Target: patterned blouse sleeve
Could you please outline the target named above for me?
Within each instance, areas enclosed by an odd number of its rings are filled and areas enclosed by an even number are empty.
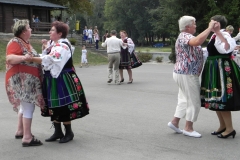
[[[223,54],[227,54],[233,51],[234,51],[234,49],[236,46],[236,41],[228,34],[230,33],[225,32],[221,32],[225,39],[226,39],[230,46],[228,50],[225,50],[225,43],[221,41],[218,37],[216,37],[215,42],[215,44],[214,44],[219,53]]]
[[[134,50],[135,46],[135,45],[131,38],[128,38],[127,40],[128,46],[128,50],[130,53],[131,55]]]
[[[57,43],[51,48],[51,52],[47,55],[42,56],[42,61],[43,69],[50,72],[53,78],[57,78],[61,72],[64,66],[67,62],[71,56],[71,52],[69,48],[66,44],[62,43]]]

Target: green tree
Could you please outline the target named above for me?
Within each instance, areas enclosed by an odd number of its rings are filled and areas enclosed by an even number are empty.
[[[148,11],[147,10],[158,4],[158,0],[130,0],[132,1],[126,0],[106,0],[104,12],[104,17],[105,15],[106,20],[104,23],[104,29],[108,30],[115,29],[119,31],[120,30],[126,30],[129,35],[134,41],[139,43],[142,44],[145,42],[145,39],[149,39],[150,35],[152,35],[152,27],[149,22],[150,15]]]
[[[91,14],[92,14],[93,5],[92,4],[89,0],[67,0],[69,1],[63,0],[46,0],[46,1],[57,4],[68,7],[68,12],[71,13],[85,13],[90,15]]]

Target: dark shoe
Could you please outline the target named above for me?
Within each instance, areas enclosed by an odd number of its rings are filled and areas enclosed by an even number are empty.
[[[40,140],[33,138],[32,139],[30,143],[23,142],[22,145],[24,147],[35,146],[39,146],[43,144]]]
[[[15,135],[15,139],[22,139],[23,137],[23,135]]]
[[[124,77],[120,82],[120,83],[124,82]]]
[[[57,123],[53,122],[54,128],[55,126],[55,131],[53,135],[49,138],[44,141],[49,142],[56,141],[58,139],[62,139],[60,138],[64,137],[64,135],[61,128],[61,123]]]
[[[74,132],[73,134],[71,127],[71,124],[65,125],[64,123],[65,129],[65,136],[61,139],[60,139],[59,143],[66,143],[72,140],[74,136]]]
[[[232,132],[224,136],[221,134],[217,135],[218,138],[228,138],[229,136],[233,136],[231,137],[235,138],[236,132],[234,129]]]
[[[22,139],[23,137],[23,135],[15,135],[15,139]],[[31,136],[34,138],[34,135]]]
[[[106,82],[109,83],[113,82],[112,81],[112,79],[110,79]]]
[[[210,134],[212,135],[218,135],[225,131],[226,129],[225,127],[224,129],[218,132],[215,131]]]
[[[133,78],[132,80],[127,83],[127,84],[131,84],[133,82]]]

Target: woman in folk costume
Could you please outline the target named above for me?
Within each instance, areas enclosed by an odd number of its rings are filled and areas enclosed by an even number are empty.
[[[127,43],[127,48],[125,49],[124,50],[121,46],[121,52],[120,54],[121,58],[119,67],[120,77],[121,78],[120,82],[124,82],[123,71],[123,69],[126,69],[128,73],[129,77],[128,85],[129,83],[130,85],[133,81],[132,75],[131,56],[131,55],[134,50],[135,45],[131,38],[128,38],[128,36],[126,32],[127,31],[122,30],[121,32],[120,30],[120,36],[123,42],[126,43]]]
[[[225,29],[220,30],[220,28],[225,28],[227,23],[225,16],[219,15],[215,15],[210,19],[217,21],[219,26],[214,32],[207,47],[208,55],[209,55],[204,66],[202,75],[201,90],[201,96],[202,106],[211,110],[216,111],[219,121],[220,125],[218,129],[210,134],[216,135],[220,138],[226,138],[230,136],[234,138],[236,133],[233,128],[231,115],[231,111],[240,111],[240,70],[237,64],[232,60],[231,55],[233,51],[236,46],[235,40],[231,37],[229,33],[224,30]]]
[[[68,32],[68,25],[62,22],[56,21],[52,23],[52,27],[50,31],[50,42],[43,41],[43,50],[42,57],[38,58],[33,57],[30,61],[41,63],[43,67],[44,73],[43,88],[43,92],[44,98],[46,105],[42,111],[42,116],[50,116],[55,128],[54,134],[49,138],[44,141],[48,142],[53,141],[60,139],[59,143],[65,143],[73,139],[74,135],[71,128],[71,121],[75,119],[81,118],[88,114],[89,114],[89,109],[88,104],[86,100],[83,88],[79,79],[73,67],[73,63],[72,56],[74,49],[66,37]],[[66,131],[65,136],[63,133],[61,127],[61,121],[65,127]]]

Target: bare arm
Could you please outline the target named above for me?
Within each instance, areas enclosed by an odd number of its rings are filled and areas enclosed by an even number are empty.
[[[39,57],[33,57],[30,59],[28,59],[24,61],[32,62],[40,64],[42,63],[42,59]]]
[[[209,24],[208,28],[201,33],[197,36],[189,40],[188,44],[191,46],[198,46],[202,44],[206,39],[211,32],[213,27],[215,26],[213,25],[217,22],[212,20],[209,22]]]
[[[18,64],[26,60],[31,58],[31,56],[29,55],[17,55],[11,54],[6,56],[6,62],[9,64],[13,64],[11,65],[15,64]]]
[[[228,50],[230,48],[230,44],[228,42],[224,37],[220,31],[219,29],[216,33],[215,31],[216,36],[221,40],[221,42],[225,44],[224,47],[225,50]]]

